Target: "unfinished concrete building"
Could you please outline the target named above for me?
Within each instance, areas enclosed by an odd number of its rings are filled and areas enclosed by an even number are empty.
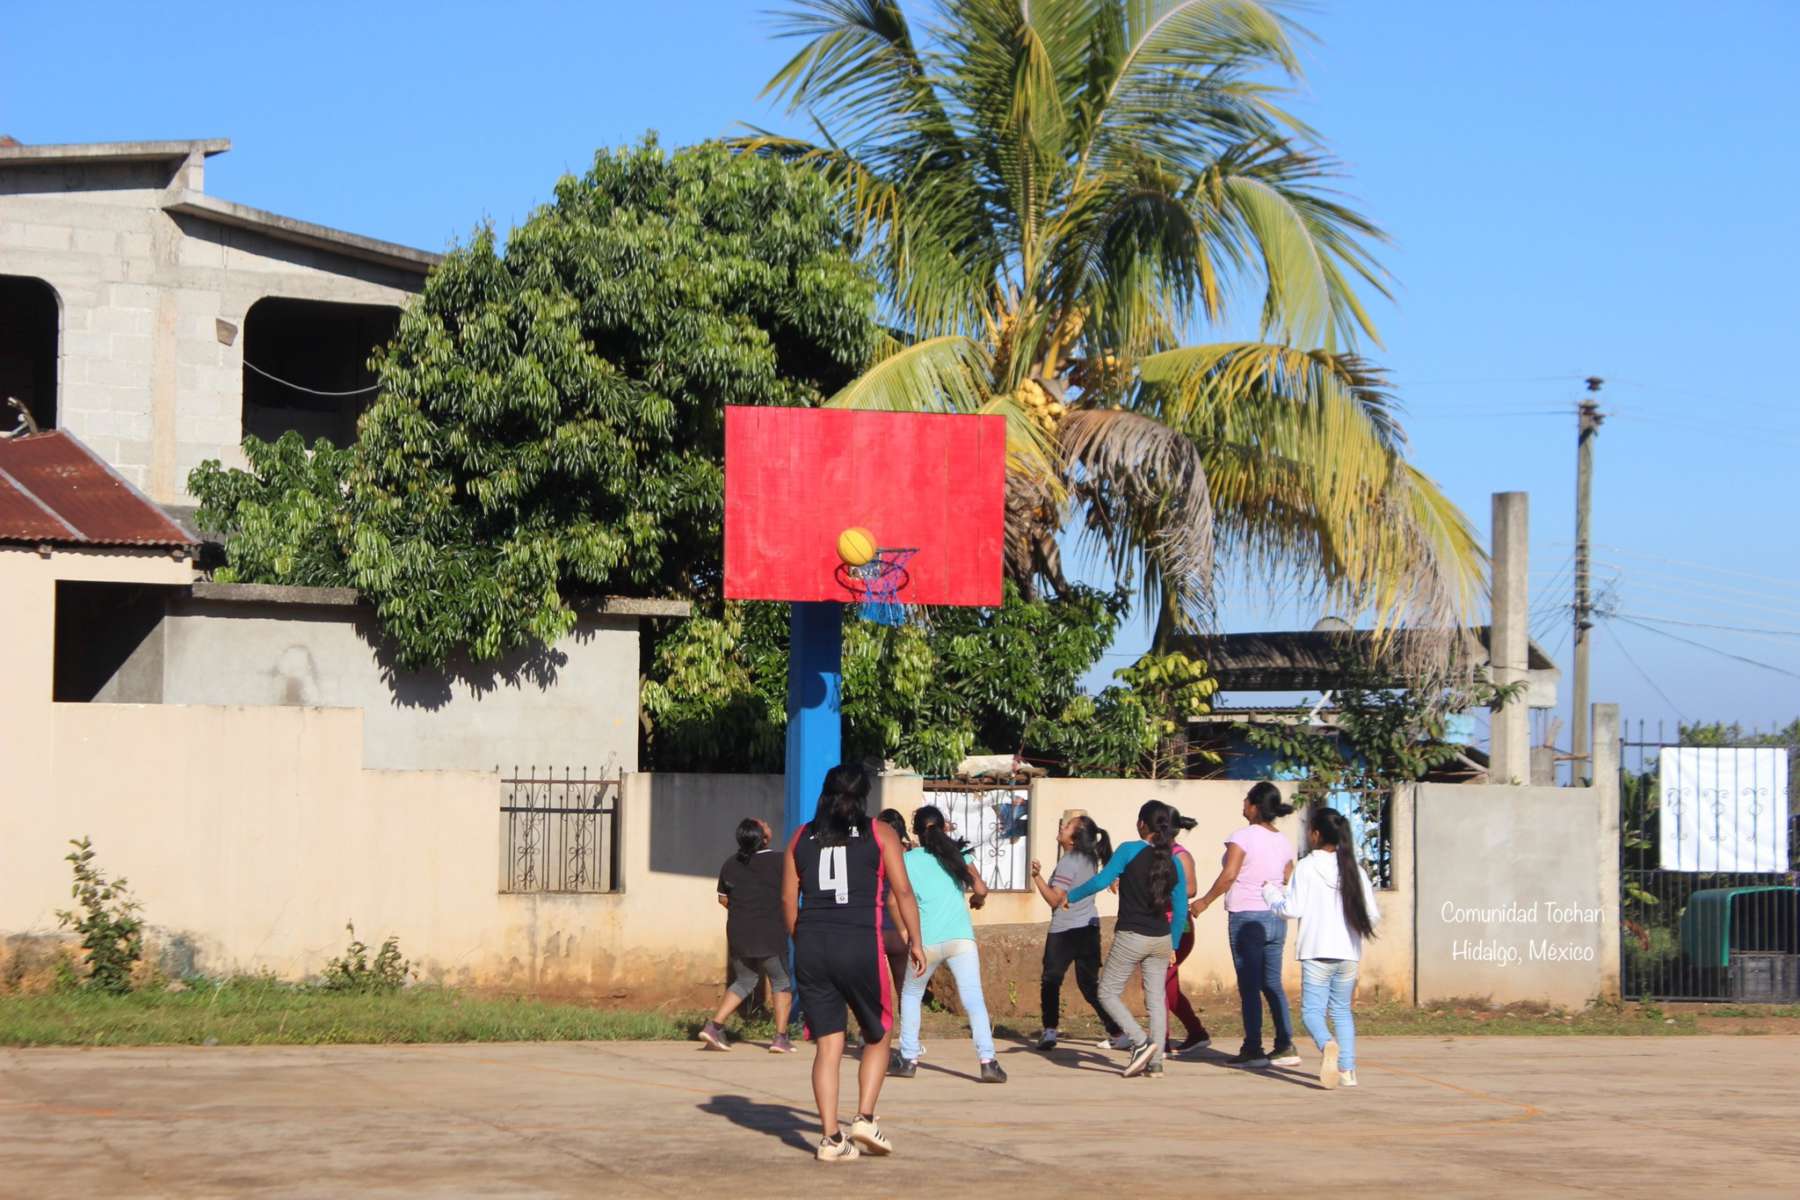
[[[3,401],[14,396],[38,427],[71,430],[154,500],[184,504],[187,472],[208,457],[241,466],[240,442],[246,433],[270,440],[288,430],[347,445],[376,382],[368,358],[391,335],[404,305],[440,256],[227,202],[204,193],[205,161],[230,147],[226,139],[32,146],[0,139],[0,432],[25,419]]]

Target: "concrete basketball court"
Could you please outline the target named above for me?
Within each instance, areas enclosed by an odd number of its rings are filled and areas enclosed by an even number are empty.
[[[968,1045],[938,1038],[915,1080],[890,1080],[881,1109],[897,1155],[832,1166],[814,1163],[808,1051],[780,1058],[746,1044],[725,1055],[675,1043],[529,1044],[400,1047],[0,1050],[0,1193],[9,1196],[711,1196],[995,1194],[1128,1195],[1154,1177],[1166,1194],[1508,1196],[1792,1195],[1800,1165],[1800,1038],[1730,1036],[1653,1038],[1398,1038],[1367,1041],[1357,1091],[1320,1091],[1308,1070],[1247,1073],[1209,1061],[1172,1063],[1164,1081],[1119,1079],[1116,1056],[1079,1044],[1048,1058],[1016,1046],[1001,1051],[1012,1082],[986,1088],[970,1081]]]

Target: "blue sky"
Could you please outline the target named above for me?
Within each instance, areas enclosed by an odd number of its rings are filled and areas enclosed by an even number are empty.
[[[1574,416],[1582,376],[1602,375],[1608,420],[1598,443],[1594,513],[1597,577],[1620,615],[1595,634],[1595,697],[1621,701],[1630,719],[1784,721],[1800,713],[1800,530],[1793,491],[1800,432],[1787,356],[1800,322],[1793,198],[1800,190],[1793,138],[1800,107],[1790,55],[1800,36],[1800,5],[1730,0],[1699,13],[1676,2],[1464,5],[1393,0],[1330,0],[1307,11],[1306,77],[1294,106],[1320,129],[1347,168],[1343,189],[1391,232],[1395,302],[1375,306],[1417,458],[1485,532],[1492,491],[1532,493],[1533,600],[1542,644],[1565,659],[1573,512]],[[22,6],[7,18],[0,129],[29,143],[227,135],[236,148],[210,165],[207,190],[233,200],[395,241],[441,250],[486,217],[505,229],[545,199],[560,172],[583,169],[595,148],[634,140],[652,128],[671,146],[727,132],[739,121],[783,124],[756,96],[793,45],[775,40],[762,3],[667,0],[662,3],[316,4],[239,11],[101,3]],[[1308,627],[1318,615],[1235,593],[1224,612],[1228,628]],[[1138,650],[1145,636],[1134,623],[1097,677]]]

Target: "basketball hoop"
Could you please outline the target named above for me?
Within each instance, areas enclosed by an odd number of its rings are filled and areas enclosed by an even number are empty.
[[[859,564],[840,563],[835,571],[837,581],[853,598],[858,606],[857,614],[860,619],[887,626],[898,626],[906,622],[912,606],[900,599],[900,594],[912,581],[906,564],[918,553],[917,548],[880,548],[868,562]]]

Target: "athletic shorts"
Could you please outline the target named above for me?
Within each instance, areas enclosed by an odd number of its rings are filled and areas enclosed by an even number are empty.
[[[747,958],[731,955],[730,964],[734,978],[728,989],[742,1000],[748,999],[755,991],[760,978],[766,976],[773,992],[788,992],[791,986],[786,965],[782,956],[772,956]]]
[[[865,1040],[874,1042],[886,1037],[893,1024],[893,991],[880,937],[875,931],[839,926],[801,926],[794,934],[797,992],[809,1032],[814,1039],[847,1032],[849,1016],[854,1014]]]

